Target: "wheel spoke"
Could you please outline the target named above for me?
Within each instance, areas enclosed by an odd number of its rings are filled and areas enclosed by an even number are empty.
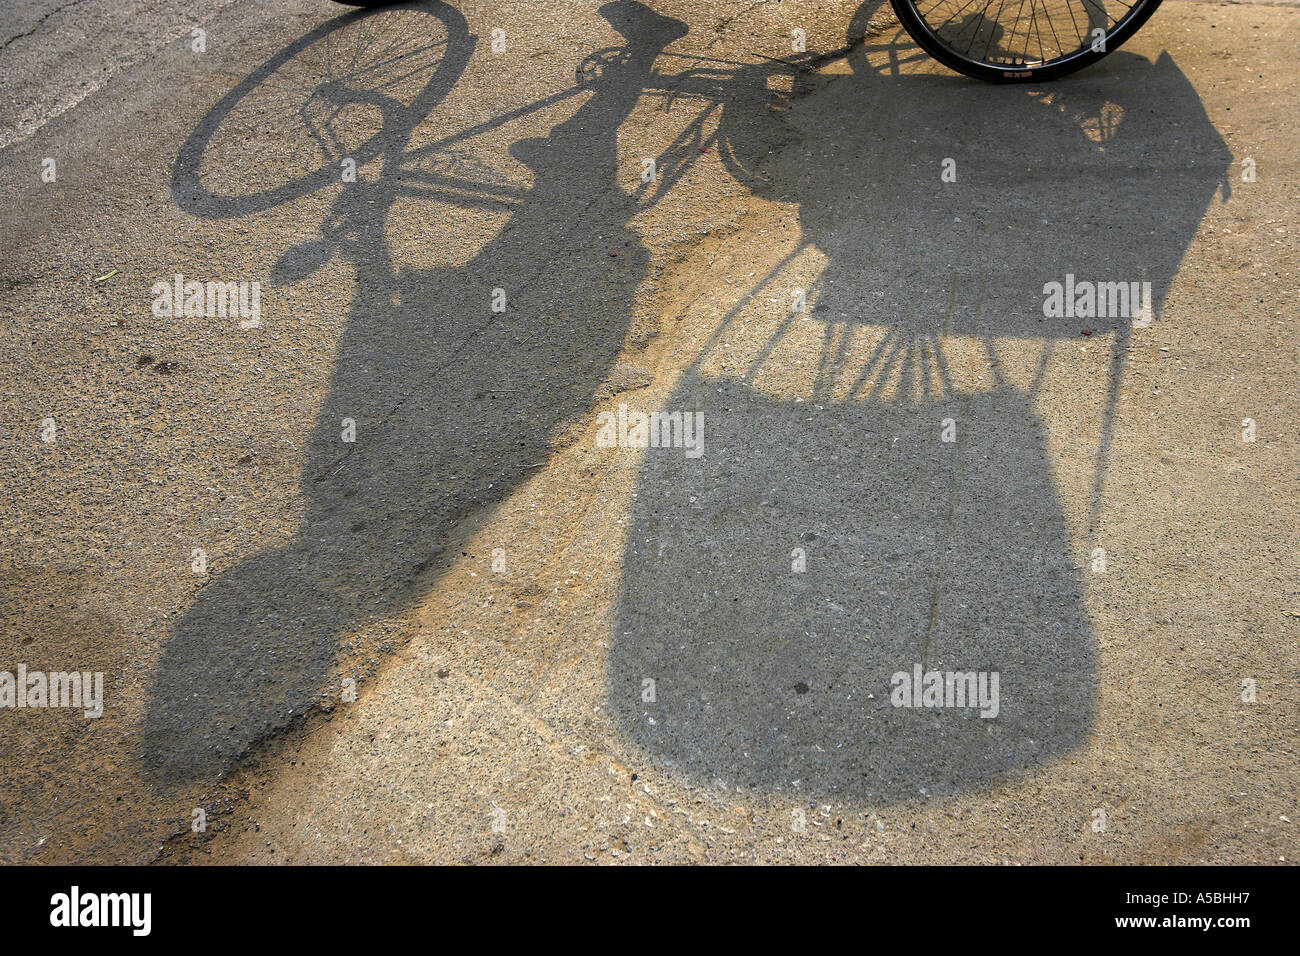
[[[929,33],[956,56],[971,63],[1036,68],[1067,60],[1087,51],[1095,40],[1094,31],[1102,30],[1107,41],[1129,19],[1144,8],[1155,8],[1153,0],[927,0],[914,0],[913,7]]]

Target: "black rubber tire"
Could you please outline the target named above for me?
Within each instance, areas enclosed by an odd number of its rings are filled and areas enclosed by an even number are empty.
[[[982,80],[1004,83],[1016,83],[1049,81],[1091,65],[1117,49],[1145,23],[1160,5],[1161,0],[1137,0],[1133,7],[1105,37],[1105,52],[1096,52],[1085,46],[1073,53],[1038,64],[1029,64],[1014,68],[969,57],[951,48],[938,36],[916,9],[915,0],[890,0],[899,20],[917,44],[928,54],[952,70]]]

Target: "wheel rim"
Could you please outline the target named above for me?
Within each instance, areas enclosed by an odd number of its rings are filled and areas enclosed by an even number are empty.
[[[915,13],[933,41],[965,61],[998,70],[1035,70],[1063,64],[1075,59],[1109,51],[1114,37],[1147,4],[1144,0],[956,0],[914,0]]]

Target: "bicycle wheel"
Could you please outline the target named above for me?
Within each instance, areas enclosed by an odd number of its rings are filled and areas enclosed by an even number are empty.
[[[951,69],[972,77],[997,82],[1048,81],[1088,66],[1119,47],[1150,18],[1162,0],[952,0],[890,0],[895,11],[912,38],[927,53]]]
[[[227,93],[198,124],[182,148],[173,169],[173,198],[194,215],[221,218],[260,212],[339,180],[340,161],[350,157],[358,168],[376,157],[384,148],[384,135],[405,135],[446,96],[462,72],[475,43],[462,14],[442,3],[430,5],[399,5],[376,11],[346,13],[325,23],[278,52]]]

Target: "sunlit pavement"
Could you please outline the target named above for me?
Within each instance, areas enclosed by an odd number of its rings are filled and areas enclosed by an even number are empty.
[[[103,717],[66,709],[0,708],[0,860],[39,862],[730,862],[1288,862],[1295,859],[1298,579],[1296,63],[1294,6],[1167,2],[1138,36],[1095,68],[1041,88],[983,86],[928,62],[875,3],[683,3],[469,2],[358,14],[325,2],[18,5],[2,21],[0,337],[0,668],[103,673]],[[896,690],[916,670],[996,675],[997,698],[939,707]],[[1133,288],[1132,316],[1050,309],[1050,283]],[[639,414],[671,413],[665,447],[636,447]],[[207,283],[235,284],[221,311],[211,307]]]

